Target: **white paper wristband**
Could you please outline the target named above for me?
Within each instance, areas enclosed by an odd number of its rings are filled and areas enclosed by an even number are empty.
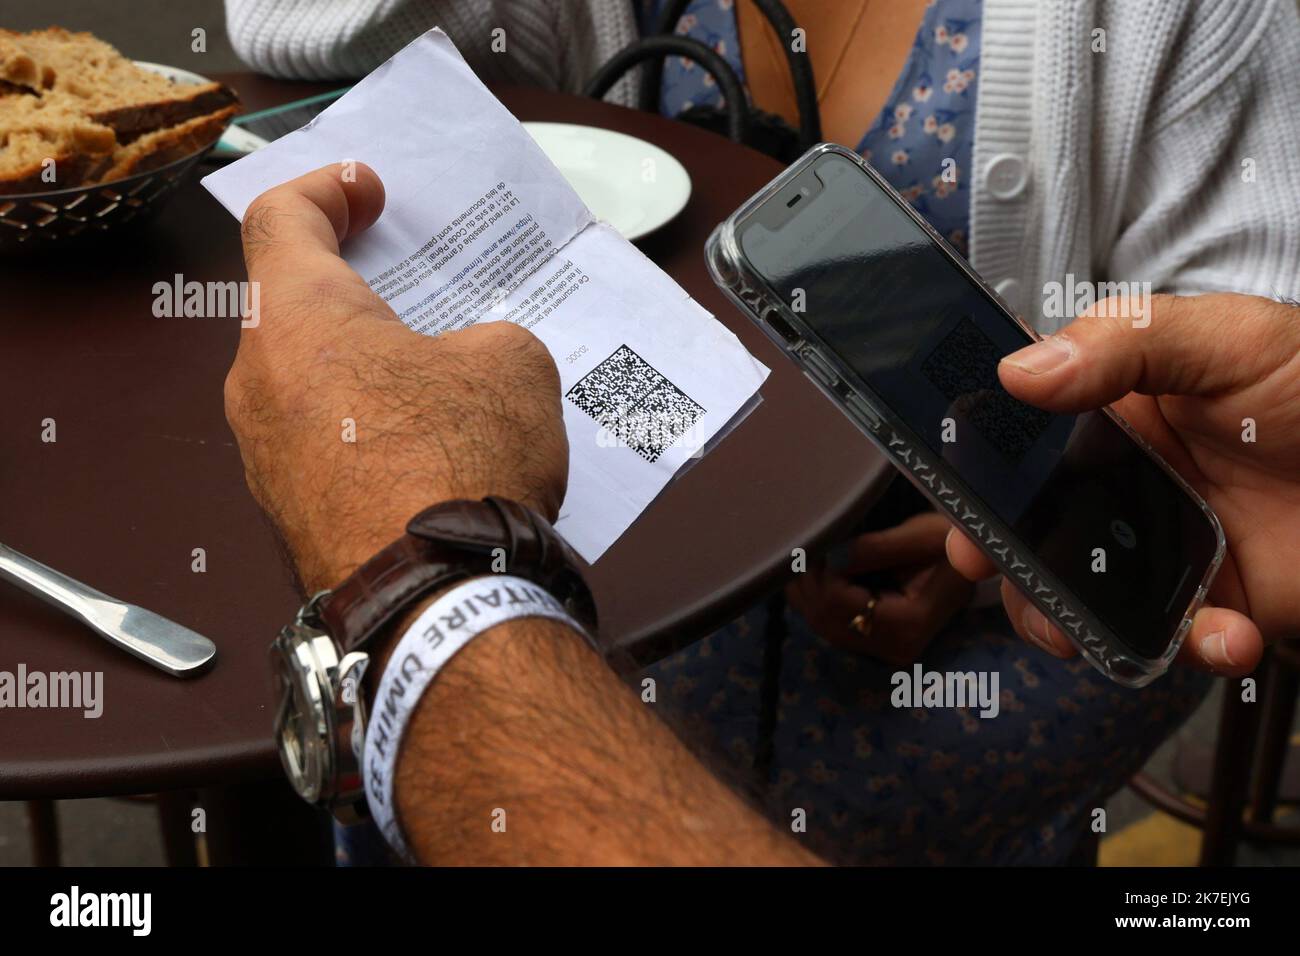
[[[538,616],[564,622],[586,637],[585,633],[557,599],[535,583],[515,576],[499,574],[476,578],[456,586],[438,597],[406,630],[389,659],[368,716],[363,752],[357,756],[363,769],[366,796],[372,818],[390,845],[408,859],[413,859],[397,818],[393,792],[397,758],[409,718],[440,669],[476,636],[501,623]]]

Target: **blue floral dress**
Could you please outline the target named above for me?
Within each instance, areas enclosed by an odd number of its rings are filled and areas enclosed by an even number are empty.
[[[1016,638],[1001,608],[971,608],[959,616],[921,655],[924,670],[998,673],[1001,702],[999,717],[981,720],[972,709],[894,708],[890,701],[896,667],[834,648],[818,637],[795,611],[787,611],[769,796],[774,819],[788,826],[794,807],[807,812],[807,845],[836,861],[881,864],[1060,863],[1088,830],[1092,810],[1103,805],[1204,698],[1209,678],[1177,668],[1145,691],[1121,689],[1081,661],[1059,662]],[[981,0],[937,0],[927,9],[911,53],[884,108],[857,145],[862,155],[959,250],[967,253],[971,158],[979,68]],[[758,732],[765,610],[756,607],[729,626],[644,671],[658,681],[659,704],[741,763],[752,764]],[[677,28],[711,45],[743,74],[732,0],[696,0]],[[663,110],[672,115],[691,105],[717,104],[719,93],[703,71],[688,61],[672,59],[664,69]]]
[[[938,0],[929,5],[906,64],[884,108],[855,147],[957,249],[966,255],[969,206],[968,176],[972,148],[980,34],[980,0]],[[727,60],[743,81],[745,77],[733,0],[693,0],[676,27],[678,33],[703,41]],[[711,75],[687,57],[671,57],[665,62],[660,111],[674,117],[692,106],[719,106],[722,98]],[[642,23],[653,23],[662,2],[642,2]]]
[[[970,206],[969,175],[974,133],[974,118],[980,33],[980,0],[944,0],[930,4],[907,62],[884,108],[856,148],[920,214],[963,255],[967,255],[967,227]]]

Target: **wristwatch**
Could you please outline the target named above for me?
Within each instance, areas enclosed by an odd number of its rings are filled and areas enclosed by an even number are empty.
[[[271,657],[278,706],[274,725],[281,761],[294,789],[305,801],[330,809],[341,822],[354,823],[366,816],[360,758],[365,736],[366,708],[362,682],[370,661],[369,647],[397,617],[431,593],[473,577],[503,572],[532,581],[554,596],[591,635],[595,632],[596,616],[593,598],[578,568],[576,556],[548,522],[527,507],[505,498],[489,497],[481,501],[455,500],[429,507],[410,520],[404,535],[375,555],[335,589],[314,594],[272,644]]]

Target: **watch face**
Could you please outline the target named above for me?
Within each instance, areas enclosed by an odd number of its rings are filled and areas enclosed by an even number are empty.
[[[328,695],[322,694],[321,678],[325,677],[308,633],[296,628],[288,628],[272,645],[273,669],[277,702],[276,733],[281,761],[293,787],[304,800],[315,803],[320,800],[330,764],[329,724],[326,709],[329,705]]]

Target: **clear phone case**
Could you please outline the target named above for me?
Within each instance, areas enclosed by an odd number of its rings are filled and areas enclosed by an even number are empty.
[[[865,433],[938,509],[946,513],[981,548],[1013,583],[1071,639],[1090,663],[1116,683],[1137,689],[1161,676],[1177,653],[1226,553],[1226,543],[1219,519],[1195,491],[1118,415],[1105,411],[1193,498],[1212,522],[1218,540],[1215,554],[1164,653],[1154,660],[1137,655],[1064,587],[983,503],[959,491],[950,466],[922,444],[908,438],[909,431],[888,407],[854,384],[854,377],[841,362],[747,264],[736,235],[737,224],[826,153],[835,153],[857,164],[909,214],[941,248],[947,257],[1011,315],[1034,340],[1040,338],[894,190],[857,154],[833,143],[816,145],[716,228],[706,244],[707,264],[716,284],[802,368],[807,376]],[[783,332],[768,321],[773,315],[781,321]]]

